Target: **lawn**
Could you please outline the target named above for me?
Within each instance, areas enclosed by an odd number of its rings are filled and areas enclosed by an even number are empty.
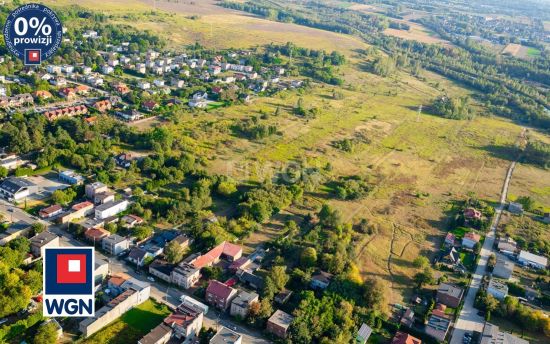
[[[166,305],[160,304],[150,299],[140,305],[126,312],[123,316],[84,341],[87,344],[98,344],[102,343],[117,344],[122,344],[135,343],[152,329],[162,322],[165,317],[170,313]]]

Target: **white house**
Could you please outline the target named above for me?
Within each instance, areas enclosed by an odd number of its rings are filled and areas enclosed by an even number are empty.
[[[146,90],[151,88],[151,84],[150,83],[146,81],[140,80],[138,83],[137,87],[143,90]]]
[[[547,258],[542,256],[536,255],[527,251],[523,250],[522,250],[518,256],[518,262],[523,265],[539,269],[544,269],[548,266],[548,262]]]
[[[102,73],[105,74],[110,74],[114,72],[114,68],[113,67],[108,65],[104,65],[103,67],[102,65]]]
[[[492,295],[496,298],[500,300],[503,300],[508,294],[508,287],[505,281],[494,277],[490,280],[487,290],[487,294],[488,293]]]
[[[116,215],[121,212],[127,210],[129,203],[127,200],[119,200],[121,201],[116,201],[103,204],[95,208],[95,219],[105,219],[112,216]]]
[[[102,240],[102,249],[113,255],[117,255],[129,249],[130,241],[125,237],[115,234],[114,234],[107,237]]]

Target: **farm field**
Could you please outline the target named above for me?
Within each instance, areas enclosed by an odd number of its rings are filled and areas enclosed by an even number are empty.
[[[526,59],[535,57],[539,55],[540,55],[540,51],[538,49],[517,44],[513,43],[511,43],[506,46],[502,52],[502,54],[504,54],[514,56],[518,58]]]

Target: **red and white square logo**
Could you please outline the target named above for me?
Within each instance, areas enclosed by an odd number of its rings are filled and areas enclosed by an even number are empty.
[[[64,284],[86,283],[86,254],[57,254],[57,283]]]
[[[40,51],[38,50],[27,50],[28,57],[28,61],[31,62],[40,62]]]

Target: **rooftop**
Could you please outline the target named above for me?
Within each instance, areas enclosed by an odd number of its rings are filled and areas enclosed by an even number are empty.
[[[539,264],[545,266],[547,266],[548,262],[547,258],[542,256],[536,255],[527,251],[523,250],[519,253],[518,259],[521,260],[521,259],[525,260]]]
[[[248,308],[248,307],[253,301],[258,300],[259,295],[257,293],[253,292],[249,292],[242,290],[241,290],[233,301],[233,303],[243,308]]]
[[[149,333],[139,340],[139,344],[154,344],[159,343],[160,340],[164,338],[167,334],[172,332],[172,329],[168,326],[163,323],[161,323],[150,331]]]
[[[44,231],[36,235],[30,239],[31,245],[36,246],[40,246],[40,247],[50,242],[56,238],[58,236],[48,231]]]
[[[109,202],[101,205],[97,207],[96,208],[97,211],[103,211],[119,205],[125,202],[129,202],[126,200],[119,200],[117,201]]]
[[[491,324],[486,322],[484,328],[481,339],[480,344],[529,344],[529,342],[523,339],[517,337],[511,334],[500,331],[498,326]]]
[[[268,322],[273,323],[277,325],[286,329],[289,327],[292,322],[294,318],[293,316],[283,311],[279,310],[278,310],[269,318]]]
[[[239,254],[239,252],[242,252],[242,248],[238,245],[226,242],[224,242],[219,245],[215,247],[204,255],[200,256],[192,263],[195,267],[200,268],[204,267],[210,264],[221,257],[222,254],[228,256],[233,257]]]
[[[463,290],[462,288],[450,284],[444,283],[442,283],[439,287],[438,292],[441,293],[454,297],[459,298],[462,296]]]
[[[217,332],[215,336],[211,338],[209,343],[212,344],[233,344],[237,342],[242,336],[238,333],[231,330],[227,328],[222,326],[220,330]]]
[[[421,340],[409,334],[404,332],[398,331],[393,338],[391,344],[422,344]]]
[[[226,299],[230,296],[234,289],[216,280],[211,280],[207,288],[206,292],[217,296],[221,298]]]

